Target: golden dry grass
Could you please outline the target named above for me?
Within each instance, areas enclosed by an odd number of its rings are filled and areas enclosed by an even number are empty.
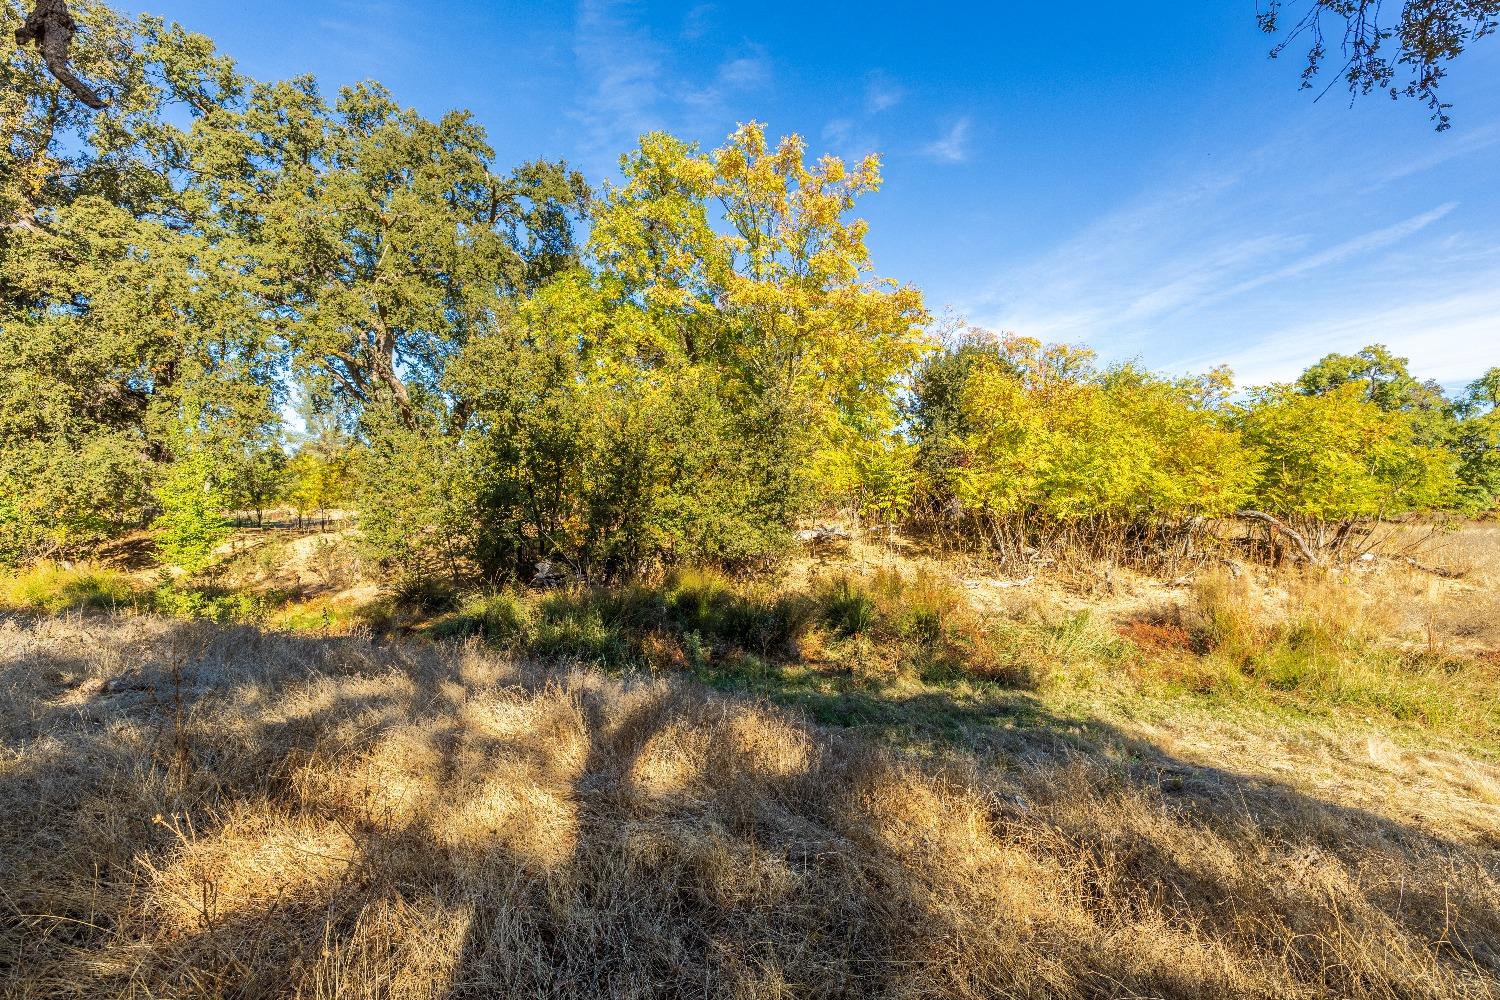
[[[0,980],[6,996],[267,997],[1488,997],[1500,995],[1500,829],[1482,818],[1459,828],[1352,806],[1339,791],[1266,776],[1253,755],[1153,743],[1097,721],[1054,717],[1041,707],[988,752],[916,759],[808,724],[776,708],[707,694],[688,684],[527,665],[468,646],[376,644],[358,637],[306,638],[145,617],[11,619],[0,623]],[[1401,786],[1400,748],[1370,746],[1368,787]]]

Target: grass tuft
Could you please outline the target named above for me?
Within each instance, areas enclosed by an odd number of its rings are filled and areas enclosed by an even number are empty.
[[[132,606],[138,595],[128,575],[115,570],[91,565],[65,566],[52,562],[42,562],[6,578],[0,578],[0,609],[52,613],[86,610],[107,610]]]

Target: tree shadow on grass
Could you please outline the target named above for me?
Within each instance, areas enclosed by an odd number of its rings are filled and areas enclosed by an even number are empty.
[[[1183,761],[1096,719],[1059,717],[1025,692],[978,702],[938,691],[904,695],[795,688],[779,699],[847,729],[841,732],[682,680],[610,678],[588,669],[505,663],[471,649],[290,636],[192,623],[91,618],[73,629],[35,619],[0,624],[5,715],[0,864],[7,868],[0,980],[14,994],[461,996],[1488,996],[1500,980],[1500,863],[1494,850],[1317,798],[1289,785]],[[963,733],[938,760],[893,750],[891,734],[936,736]]]

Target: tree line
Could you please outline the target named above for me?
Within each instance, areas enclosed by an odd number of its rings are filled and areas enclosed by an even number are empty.
[[[1086,349],[974,332],[939,338],[917,288],[875,275],[855,204],[881,186],[879,159],[813,158],[797,136],[773,140],[758,123],[741,126],[713,151],[655,132],[622,158],[620,180],[595,187],[564,163],[537,160],[504,170],[469,113],[426,119],[371,82],[326,97],[312,78],[255,82],[203,38],[149,16],[130,21],[99,3],[77,3],[73,63],[112,97],[97,113],[66,99],[37,56],[13,51],[0,66],[4,170],[0,174],[0,557],[13,562],[84,547],[112,534],[155,523],[171,560],[191,565],[217,538],[223,510],[282,499],[288,483],[357,509],[364,540],[394,573],[530,577],[542,562],[605,578],[677,561],[743,564],[782,552],[799,517],[831,505],[886,522],[904,519],[1013,551],[1057,542],[1159,549],[1215,516],[1253,510],[1332,548],[1360,524],[1409,514],[1493,509],[1500,494],[1500,369],[1451,400],[1382,348],[1323,359],[1294,383],[1235,396],[1228,372],[1172,380],[1131,365],[1101,368]],[[290,449],[283,413],[295,407],[308,431],[301,449]],[[21,4],[2,0],[5,31],[23,23]]]

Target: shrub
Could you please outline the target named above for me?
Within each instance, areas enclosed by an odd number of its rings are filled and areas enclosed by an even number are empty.
[[[812,602],[803,595],[776,593],[769,588],[752,584],[736,584],[722,574],[712,570],[688,569],[676,571],[669,576],[664,587],[666,616],[681,633],[694,633],[711,642],[728,643],[766,655],[795,656],[801,642],[814,621],[816,612]]]
[[[488,577],[528,579],[542,560],[569,567],[582,578],[621,578],[658,564],[710,561],[741,565],[779,550],[787,542],[790,517],[801,508],[806,484],[793,473],[800,454],[785,432],[794,415],[761,400],[734,400],[722,368],[684,358],[660,359],[662,332],[635,304],[615,300],[606,284],[572,273],[547,286],[518,311],[512,326],[473,340],[452,369],[451,380],[473,399],[478,442],[477,515],[481,529],[475,554]]]
[[[150,608],[157,613],[180,618],[207,620],[222,623],[252,623],[264,620],[268,612],[266,600],[259,595],[242,591],[223,591],[210,588],[179,587],[175,582],[165,582],[150,593]]]
[[[207,453],[194,452],[180,458],[169,466],[156,490],[156,496],[161,512],[153,523],[158,533],[158,548],[164,560],[191,573],[204,568],[212,561],[214,550],[232,531],[223,514],[224,505],[212,459]]]
[[[525,645],[532,636],[533,616],[531,608],[523,597],[509,589],[468,595],[463,599],[456,613],[432,623],[426,633],[433,638],[457,638],[480,637],[497,646]]]
[[[1251,461],[1232,429],[1225,426],[1218,405],[1228,377],[1220,371],[1195,381],[1168,381],[1127,366],[1098,372],[1087,349],[975,333],[940,358],[932,359],[918,376],[916,405],[929,507],[979,520],[1008,555],[1064,536],[1093,550],[1123,551],[1129,543],[1160,535],[1160,528],[1234,510],[1248,489]]]
[[[1444,447],[1416,442],[1408,414],[1386,410],[1366,398],[1364,385],[1349,383],[1315,396],[1280,387],[1260,391],[1245,409],[1239,421],[1246,444],[1255,451],[1260,465],[1250,501],[1257,507],[1290,521],[1315,545],[1339,548],[1348,536],[1350,527],[1360,520],[1450,509],[1462,505],[1456,457]]]
[[[354,490],[361,534],[367,553],[396,576],[399,587],[422,589],[430,578],[441,577],[452,587],[472,564],[476,523],[473,459],[465,441],[441,431],[434,414],[426,414],[414,425],[408,425],[390,412],[381,412],[369,416],[368,444],[358,455]]]
[[[846,636],[858,636],[870,630],[876,622],[877,612],[874,597],[847,576],[840,576],[820,590],[818,597],[823,622],[839,634]]]

